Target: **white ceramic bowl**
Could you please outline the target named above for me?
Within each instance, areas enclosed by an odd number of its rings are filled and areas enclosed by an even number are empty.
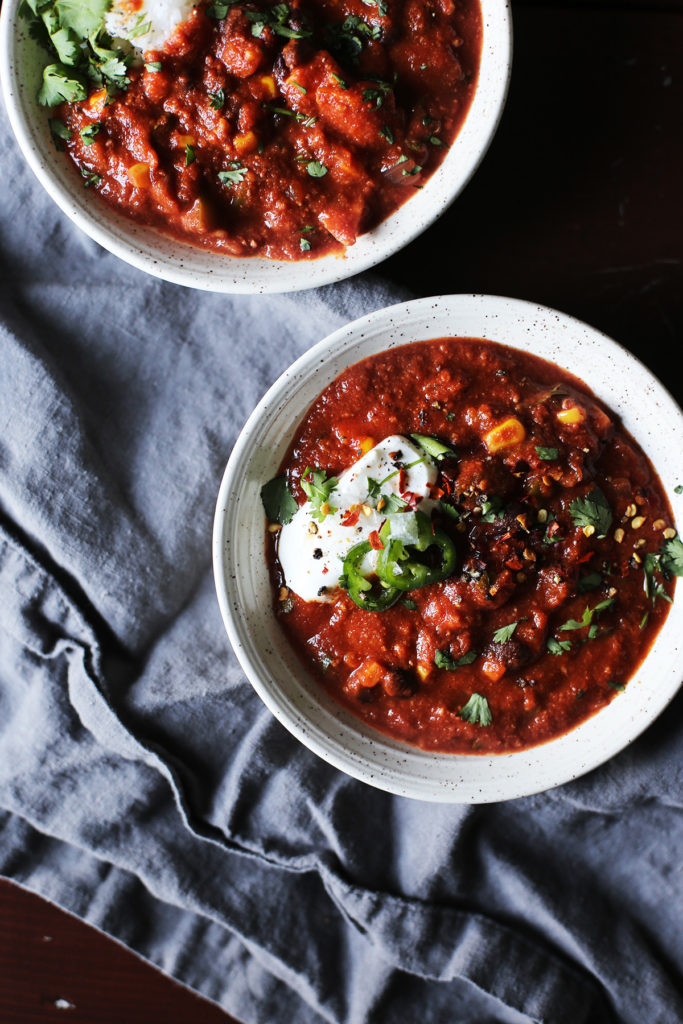
[[[296,262],[274,261],[258,258],[235,258],[207,251],[170,239],[154,229],[135,224],[113,210],[85,187],[64,155],[56,152],[48,127],[48,111],[37,104],[36,96],[45,60],[44,53],[28,35],[27,24],[16,15],[21,0],[4,0],[0,17],[0,69],[2,89],[12,127],[27,160],[38,179],[62,210],[84,231],[105,248],[137,268],[174,283],[217,292],[288,292],[342,280],[379,263],[407,244],[439,217],[465,186],[485,154],[502,114],[510,72],[512,41],[508,0],[481,0],[484,26],[480,73],[474,99],[462,129],[439,169],[412,198],[377,228],[365,234],[343,254]]]
[[[666,390],[641,363],[617,343],[572,317],[525,302],[499,297],[464,295],[424,299],[384,309],[341,328],[303,355],[274,384],[251,415],[234,448],[221,485],[214,524],[213,560],[219,604],[230,640],[249,680],[276,717],[309,748],[348,774],[390,792],[427,800],[450,802],[487,802],[517,797],[556,786],[598,766],[637,737],[673,697],[681,682],[681,647],[683,640],[683,595],[679,593],[651,651],[634,678],[610,704],[566,735],[526,751],[493,756],[428,753],[387,738],[365,725],[332,700],[302,666],[271,611],[271,590],[264,552],[264,515],[259,493],[263,483],[275,476],[300,421],[321,391],[347,367],[368,356],[412,341],[450,336],[470,336],[490,339],[543,357],[573,372],[616,412],[655,465],[680,523],[683,518],[683,497],[673,491],[681,481],[672,452],[683,451],[683,414]]]

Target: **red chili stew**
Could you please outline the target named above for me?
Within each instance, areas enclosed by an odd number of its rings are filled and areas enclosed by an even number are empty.
[[[256,255],[279,259],[313,258],[355,243],[357,236],[378,224],[416,192],[439,165],[463,122],[476,85],[481,44],[481,14],[478,0],[295,0],[278,6],[252,2],[199,4],[163,50],[146,53],[144,69],[130,70],[127,90],[111,98],[102,88],[81,102],[62,105],[61,115],[71,136],[66,148],[90,188],[129,217],[206,248],[234,255]]]
[[[330,695],[364,721],[387,734],[426,749],[458,753],[497,753],[529,747],[566,732],[607,704],[622,690],[648,651],[667,614],[683,552],[666,495],[646,455],[584,383],[552,363],[488,341],[446,338],[397,348],[351,366],[322,393],[301,424],[282,469],[299,505],[305,500],[300,481],[307,467],[318,467],[335,476],[355,462],[368,445],[394,434],[432,435],[454,451],[441,457],[432,496],[440,502],[433,520],[454,541],[459,557],[452,577],[410,592],[386,611],[376,612],[359,607],[345,590],[337,590],[334,603],[306,602],[286,590],[277,559],[277,532],[267,535],[277,615],[290,641]]]

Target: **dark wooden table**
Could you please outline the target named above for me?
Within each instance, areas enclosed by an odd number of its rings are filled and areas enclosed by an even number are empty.
[[[624,343],[672,388],[671,369],[683,335],[683,204],[680,191],[683,107],[683,2],[556,2],[514,2],[515,48],[513,79],[508,105],[498,134],[480,170],[462,196],[437,225],[382,267],[379,272],[419,293],[488,292],[535,300],[577,315]],[[144,1024],[163,1020],[165,1024],[226,1024],[230,1018],[87,926],[17,887],[0,883],[0,1021],[5,1024],[70,1020],[99,1024]]]

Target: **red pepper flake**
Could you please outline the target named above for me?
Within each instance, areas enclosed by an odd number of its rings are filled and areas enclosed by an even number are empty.
[[[322,574],[327,574],[329,571],[328,567],[323,567],[322,572]]]
[[[377,530],[371,532],[368,539],[371,547],[375,550],[384,550],[384,545],[380,538]]]
[[[355,526],[358,522],[360,513],[360,508],[356,506],[349,509],[344,515],[341,520],[341,525],[347,527]]]
[[[402,496],[406,490],[407,480],[407,475],[404,468],[399,469],[398,488],[399,492]]]
[[[521,570],[523,566],[521,561],[517,557],[506,561],[505,565],[511,569],[516,571]]]
[[[583,556],[577,559],[578,564],[584,563],[590,560],[594,556],[594,552],[590,551]]]

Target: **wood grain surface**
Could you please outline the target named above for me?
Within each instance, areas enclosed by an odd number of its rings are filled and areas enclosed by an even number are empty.
[[[576,2],[572,4],[528,0],[514,4],[515,49],[512,87],[501,127],[479,171],[458,201],[434,227],[375,272],[420,294],[487,292],[534,300],[577,315],[627,345],[672,388],[670,365],[683,333],[683,205],[680,194],[683,88],[680,60],[683,52],[683,2]],[[92,1024],[227,1024],[231,1019],[215,1006],[200,999],[95,930],[16,886],[0,883],[0,1023],[81,1022]]]

